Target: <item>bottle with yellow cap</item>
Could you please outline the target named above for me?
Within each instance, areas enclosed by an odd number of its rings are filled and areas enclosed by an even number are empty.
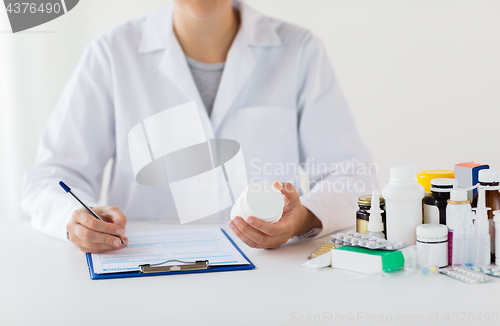
[[[424,187],[426,195],[430,195],[431,193],[431,180],[441,178],[454,178],[454,171],[450,170],[442,169],[429,169],[431,170],[426,170],[422,171],[417,174],[417,181]]]

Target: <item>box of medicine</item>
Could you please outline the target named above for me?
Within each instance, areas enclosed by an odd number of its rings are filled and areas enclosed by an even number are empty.
[[[364,273],[390,272],[399,270],[403,268],[405,260],[402,251],[375,250],[357,247],[344,246],[331,250],[332,259],[331,263],[331,267],[335,268]]]
[[[454,169],[455,177],[458,181],[458,188],[468,188],[478,183],[478,175],[480,170],[485,169],[489,169],[489,165],[483,164],[475,163],[471,161],[471,162],[460,163],[456,164]],[[474,195],[476,194],[476,189],[468,191],[468,199],[472,200]]]

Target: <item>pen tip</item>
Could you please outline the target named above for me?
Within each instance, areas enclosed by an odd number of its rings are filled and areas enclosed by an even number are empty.
[[[67,193],[71,191],[71,189],[62,181],[60,181],[59,184]]]

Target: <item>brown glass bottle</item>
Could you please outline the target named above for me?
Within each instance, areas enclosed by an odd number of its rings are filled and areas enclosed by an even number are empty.
[[[371,195],[363,195],[358,198],[358,204],[359,208],[356,214],[356,232],[364,234],[368,234],[367,225],[368,227],[369,215],[370,215],[368,211],[371,207]],[[384,198],[380,196],[380,208],[385,211],[382,214],[382,220],[384,227],[384,233],[385,235],[386,225],[385,200]]]

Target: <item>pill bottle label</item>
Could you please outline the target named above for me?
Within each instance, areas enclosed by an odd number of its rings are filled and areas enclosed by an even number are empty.
[[[439,208],[436,206],[424,204],[423,206],[424,218],[424,224],[440,224],[440,215]]]
[[[454,261],[452,260],[453,246],[453,231],[449,231],[448,234],[448,261],[450,262]]]
[[[368,227],[368,221],[361,219],[356,219],[356,232],[364,234],[368,234],[367,225]]]

